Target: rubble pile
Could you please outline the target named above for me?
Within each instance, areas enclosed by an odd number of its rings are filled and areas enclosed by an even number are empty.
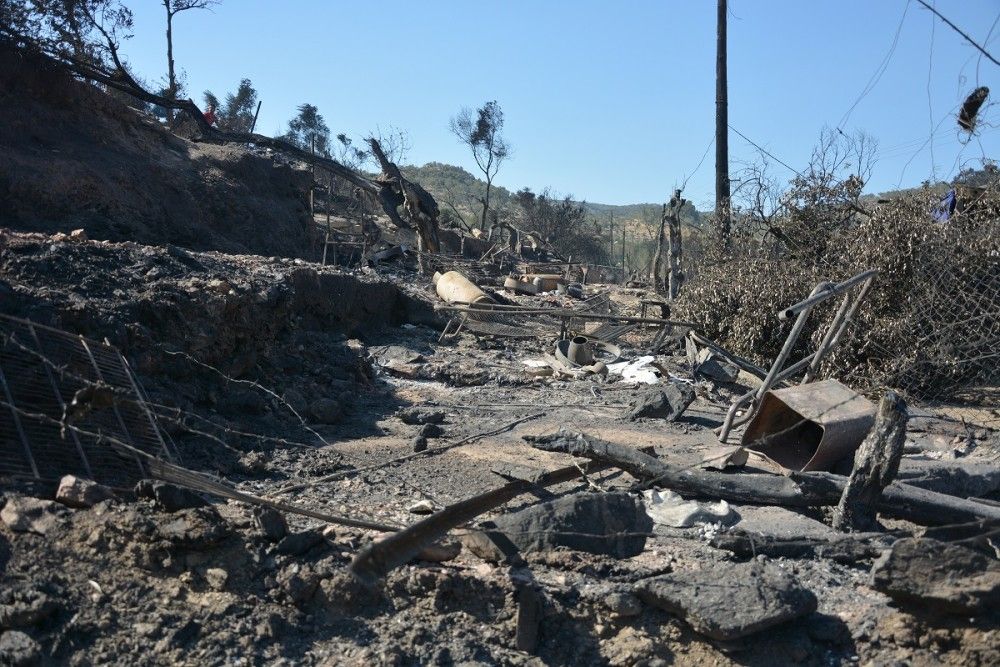
[[[53,479],[5,476],[0,487],[0,664],[366,664],[996,664],[1000,659],[997,602],[1000,595],[1000,438],[968,409],[959,420],[906,404],[901,396],[865,395],[822,374],[799,385],[811,357],[783,358],[774,373],[798,363],[800,374],[787,381],[728,351],[644,289],[597,282],[577,265],[467,275],[441,261],[437,280],[409,265],[376,262],[350,272],[300,261],[7,232],[0,247],[0,316],[23,319],[112,345],[123,354],[136,379],[136,392],[88,404],[88,419],[114,419],[126,400],[146,406],[179,454],[175,462],[149,461],[147,477],[108,487],[80,474]],[[16,405],[0,403],[0,457],[34,445],[31,421],[47,417],[62,425],[62,446],[70,447],[82,421],[55,404]],[[35,379],[2,375],[0,385],[82,372],[38,361]],[[109,442],[108,457],[136,454]]]

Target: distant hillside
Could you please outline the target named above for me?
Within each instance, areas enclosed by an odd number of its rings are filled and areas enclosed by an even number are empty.
[[[450,208],[449,204],[465,212],[473,213],[480,208],[479,198],[482,196],[486,183],[461,167],[437,162],[431,162],[421,166],[404,166],[400,169],[406,177],[419,183],[434,195],[444,209]],[[586,207],[595,218],[608,218],[611,213],[618,220],[637,220],[652,208],[659,212],[662,203],[641,203],[622,205],[613,205],[590,202],[585,202]],[[502,206],[508,204],[513,194],[503,187],[494,186],[491,196],[492,203]],[[688,221],[697,224],[699,214],[691,205],[690,209],[685,209],[688,214]],[[536,184],[531,187],[534,192],[539,193],[544,189],[545,184]]]

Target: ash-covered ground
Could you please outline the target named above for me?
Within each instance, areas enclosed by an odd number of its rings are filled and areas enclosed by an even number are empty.
[[[500,563],[467,546],[471,528],[542,503],[580,497],[596,502],[617,491],[638,503],[637,479],[617,468],[548,488],[535,488],[451,533],[461,552],[406,563],[369,587],[347,571],[353,557],[384,534],[285,513],[283,521],[251,504],[142,485],[78,510],[54,502],[55,484],[12,482],[2,486],[0,537],[0,660],[10,664],[601,664],[628,665],[703,664],[998,664],[1000,642],[996,601],[1000,585],[995,552],[965,550],[983,560],[969,563],[951,553],[929,555],[955,565],[950,588],[916,576],[926,555],[898,553],[893,576],[921,590],[891,597],[873,574],[896,541],[924,530],[905,521],[883,519],[883,533],[847,556],[833,549],[801,557],[741,555],[711,545],[715,535],[740,526],[767,535],[835,541],[828,508],[765,507],[732,503],[738,523],[645,528],[637,554],[596,553],[549,544]],[[696,398],[676,421],[625,416],[650,389],[603,376],[575,379],[532,377],[523,362],[549,353],[555,340],[479,337],[467,332],[439,341],[443,321],[429,277],[396,268],[347,272],[299,261],[7,232],[0,243],[0,312],[111,343],[124,353],[145,389],[159,424],[177,445],[183,465],[250,493],[321,512],[398,526],[509,482],[570,465],[578,459],[532,448],[523,437],[569,430],[632,448],[645,448],[676,465],[696,465],[717,442],[713,433],[733,397],[753,386],[744,373],[733,384],[692,377],[681,347],[656,355],[660,367],[690,382]],[[997,432],[913,410],[900,478],[939,490],[995,499],[1000,480]],[[773,609],[789,607],[788,618],[746,635],[712,628],[715,623]],[[592,292],[607,291],[617,312],[638,312],[640,290],[588,285]],[[683,583],[686,609],[666,610],[650,581]],[[623,355],[634,359],[653,332],[640,330],[623,342]],[[758,581],[759,600],[741,598],[747,581]],[[572,305],[570,298],[552,296],[547,305]]]

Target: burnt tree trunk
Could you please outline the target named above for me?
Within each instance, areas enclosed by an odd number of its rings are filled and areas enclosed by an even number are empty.
[[[839,530],[850,532],[876,530],[876,508],[884,488],[890,484],[897,473],[905,442],[907,418],[905,402],[894,392],[887,392],[880,402],[874,426],[857,451],[853,469],[833,517],[833,526]]]
[[[668,209],[667,204],[663,204],[660,223],[657,236],[657,244],[653,262],[652,275],[652,283],[655,290],[660,291],[665,285],[667,281],[662,275],[663,255],[665,230],[668,214]]]
[[[686,201],[680,197],[682,191],[676,190],[674,196],[670,202],[667,221],[669,238],[668,285],[669,300],[674,301],[677,297],[680,289],[682,277],[680,269],[682,253],[682,240],[680,224],[681,211]]]

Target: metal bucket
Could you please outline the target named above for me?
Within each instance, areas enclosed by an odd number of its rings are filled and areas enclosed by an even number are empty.
[[[798,386],[766,392],[757,413],[748,425],[741,439],[741,444],[748,449],[761,452],[784,467],[798,471],[830,470],[838,461],[853,454],[872,427],[877,406],[836,380],[826,380]]]

